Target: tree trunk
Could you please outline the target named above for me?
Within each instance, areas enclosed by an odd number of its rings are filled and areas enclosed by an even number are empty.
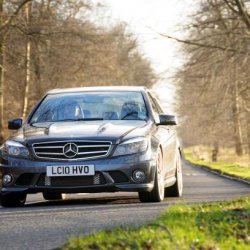
[[[33,58],[34,71],[34,75],[35,79],[34,80],[36,84],[35,83],[36,93],[36,98],[39,99],[40,99],[42,95],[41,78],[41,47],[38,40],[36,42],[31,45],[33,45],[32,47],[36,52],[32,58]]]
[[[219,148],[219,146],[217,142],[214,142],[214,145],[212,151],[212,160],[213,162],[217,162],[218,158]]]
[[[24,120],[27,114],[28,105],[29,97],[30,81],[31,71],[30,67],[31,53],[31,41],[29,37],[30,36],[27,36],[26,51],[26,67],[25,86],[24,101],[23,110],[23,114],[22,116]],[[26,24],[29,29],[30,20],[31,16],[31,2],[30,2],[25,5],[25,10]]]
[[[233,99],[233,118],[234,126],[235,146],[235,150],[237,155],[241,156],[243,153],[243,141],[241,124],[240,119],[240,100],[238,86],[237,74],[235,74],[234,78],[234,82]],[[236,67],[236,65],[233,65],[233,67]],[[236,73],[237,69],[235,72]]]
[[[250,158],[250,114],[248,111],[247,114],[247,140],[248,154]]]
[[[4,37],[2,33],[0,33],[0,142],[2,145],[4,138],[3,130],[4,124],[4,119],[3,121],[4,112],[3,114],[4,106],[4,91],[3,93],[4,85]],[[0,0],[0,26],[2,26],[3,20],[3,8],[4,0]]]

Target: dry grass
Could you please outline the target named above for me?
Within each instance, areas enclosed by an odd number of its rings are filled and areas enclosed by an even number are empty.
[[[237,156],[234,149],[232,148],[219,148],[217,161],[223,162],[232,164],[231,163],[245,167],[250,168],[250,155],[246,154],[242,156]],[[188,148],[192,155],[196,160],[203,160],[209,162],[213,161],[212,160],[212,153],[213,149],[212,147],[199,145],[200,146],[196,146],[190,147]]]

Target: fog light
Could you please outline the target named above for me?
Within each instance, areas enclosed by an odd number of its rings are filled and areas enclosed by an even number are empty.
[[[12,176],[8,174],[7,174],[3,176],[3,182],[4,184],[8,184],[12,182]]]
[[[145,173],[141,170],[135,170],[133,173],[133,178],[135,182],[137,182],[141,183],[145,181],[146,177]]]

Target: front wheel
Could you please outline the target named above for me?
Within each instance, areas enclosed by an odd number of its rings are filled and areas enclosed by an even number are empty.
[[[139,192],[139,198],[141,202],[161,202],[164,198],[164,190],[165,186],[163,170],[162,157],[162,155],[161,150],[159,150],[157,155],[156,168],[155,176],[154,187],[152,191],[150,192]]]
[[[175,173],[176,180],[175,184],[172,186],[165,188],[165,197],[180,197],[182,196],[183,188],[182,168],[181,159],[180,153],[178,153],[176,161],[176,175]]]
[[[19,207],[24,205],[26,200],[27,194],[23,193],[9,193],[7,194],[1,194],[0,202],[2,207]]]

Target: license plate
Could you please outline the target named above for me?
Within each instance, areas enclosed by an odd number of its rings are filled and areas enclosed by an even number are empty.
[[[86,176],[91,176],[95,174],[95,170],[94,165],[70,165],[68,166],[47,166],[46,171],[47,176]]]

